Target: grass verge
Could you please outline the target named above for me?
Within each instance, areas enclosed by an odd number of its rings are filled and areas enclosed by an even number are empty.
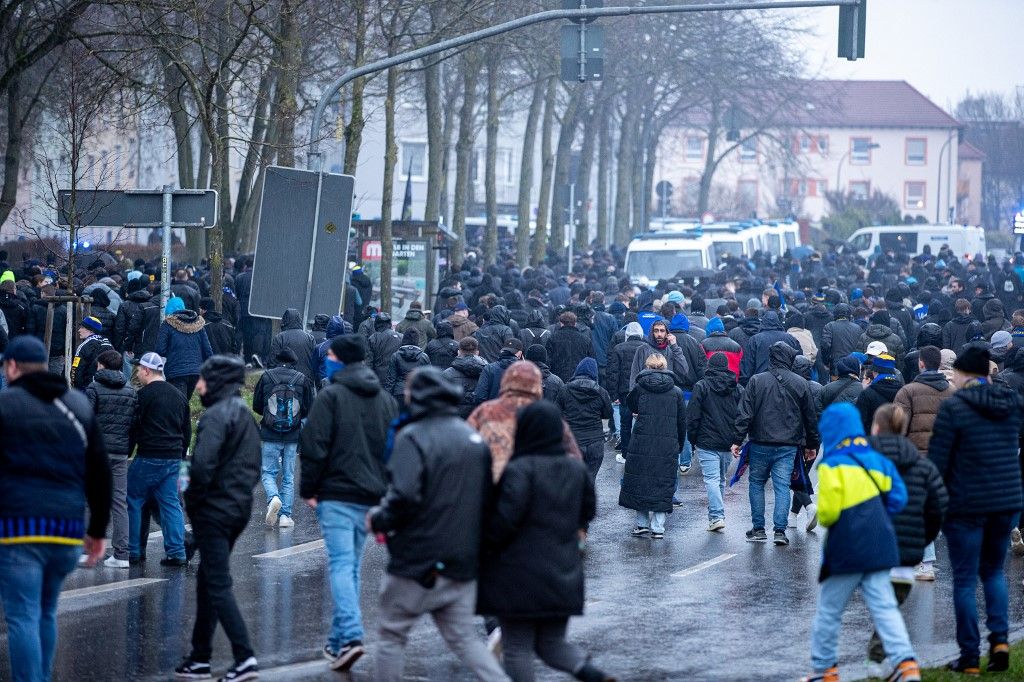
[[[963,682],[974,679],[989,679],[995,681],[1000,680],[1011,681],[1024,680],[1024,640],[1011,645],[1010,669],[1006,672],[987,674],[983,672],[980,678],[971,677],[948,671],[945,666],[922,669],[922,682]],[[985,670],[988,657],[982,657],[981,670]],[[873,682],[879,681],[884,678],[868,678]],[[983,650],[988,647],[983,641]]]

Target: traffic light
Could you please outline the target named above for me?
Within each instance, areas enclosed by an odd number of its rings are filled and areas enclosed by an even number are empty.
[[[865,56],[866,16],[866,0],[860,0],[857,4],[840,6],[838,37],[838,57],[852,61]]]

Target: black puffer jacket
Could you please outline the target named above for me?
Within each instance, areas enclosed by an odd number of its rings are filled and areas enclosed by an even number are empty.
[[[130,437],[132,424],[138,401],[136,390],[128,385],[123,372],[117,370],[101,369],[96,372],[92,382],[84,391],[91,405],[101,431],[108,455],[113,459],[124,459],[130,455],[133,444]]]
[[[614,399],[621,399],[628,394],[630,386],[630,374],[634,357],[638,348],[646,344],[642,337],[633,336],[614,346],[608,355],[607,379],[610,391]]]
[[[827,367],[832,367],[834,362],[837,362],[850,354],[859,350],[860,340],[863,330],[856,323],[851,320],[852,314],[848,306],[841,304],[836,307],[836,319],[826,324],[822,332],[822,337],[820,349],[820,356]]]
[[[863,389],[861,381],[851,376],[844,376],[824,386],[820,395],[818,409],[820,414],[824,409],[833,404],[845,402],[852,403],[856,403]]]
[[[449,367],[458,355],[459,345],[454,339],[452,325],[448,322],[438,322],[437,327],[437,338],[432,339],[426,344],[425,351],[432,365],[438,367],[443,370]]]
[[[376,326],[377,331],[370,336],[367,342],[367,354],[366,363],[371,366],[381,383],[385,381],[391,357],[402,345],[402,335],[390,328],[390,318],[382,328],[379,314]]]
[[[391,356],[384,385],[384,389],[398,401],[403,403],[403,395],[407,377],[418,367],[430,365],[430,360],[426,353],[417,345],[408,345],[400,347],[396,353]]]
[[[477,404],[474,398],[474,392],[482,371],[486,366],[486,362],[477,355],[456,357],[448,368],[443,371],[444,376],[448,381],[460,385],[462,392],[458,408],[459,414],[464,420],[470,415]]]
[[[732,434],[741,399],[743,394],[743,388],[738,385],[736,375],[729,369],[726,357],[723,353],[715,353],[710,357],[705,377],[696,384],[687,407],[688,439],[692,446],[714,451],[728,451],[733,443]]]
[[[1020,510],[1022,501],[1021,476],[1018,447],[1021,430],[1021,399],[1012,388],[995,384],[963,387],[942,403],[934,425],[928,456],[942,474],[950,499],[947,517],[967,516]]]
[[[594,357],[592,346],[589,336],[581,331],[576,327],[560,327],[545,341],[545,348],[547,352],[551,371],[565,382],[570,381],[576,368],[581,360],[586,357]]]
[[[239,395],[245,378],[244,365],[240,359],[223,356],[216,356],[205,363],[203,374],[208,390],[201,400],[207,409],[198,422],[196,441],[190,472],[191,482],[184,495],[188,513],[194,524],[213,525],[223,528],[239,529],[247,524],[252,512],[253,490],[259,479],[261,467],[261,443],[257,426],[250,409]]]
[[[810,449],[817,449],[820,442],[817,426],[817,411],[808,382],[791,370],[798,353],[785,342],[775,342],[770,351],[769,369],[752,377],[746,388],[735,423],[734,444],[740,444],[748,435],[751,442],[769,445],[802,445]]]
[[[509,324],[509,316],[507,310],[502,306],[498,305],[490,309],[487,314],[489,318],[473,335],[478,340],[480,356],[489,362],[493,362],[497,360],[503,347],[507,341],[515,336]]]
[[[877,377],[870,385],[863,389],[855,404],[860,414],[865,433],[870,433],[872,423],[874,415],[878,408],[885,404],[893,402],[900,388],[904,387],[904,382],[896,375],[886,375],[882,377]]]
[[[397,405],[393,397],[381,389],[380,383],[373,371],[363,363],[350,363],[332,375],[330,384],[318,394],[300,437],[302,463],[300,497],[333,500],[371,506],[379,501],[385,490],[385,469],[383,458],[389,427],[397,412]]]
[[[554,401],[561,409],[563,417],[570,427],[577,442],[581,445],[603,440],[604,434],[602,419],[612,419],[612,409],[611,400],[607,392],[593,379],[583,376],[576,376],[564,385]]]
[[[890,460],[897,468],[906,487],[908,500],[903,510],[892,518],[896,533],[900,554],[900,565],[905,566],[914,566],[921,562],[925,547],[936,539],[948,506],[948,495],[941,476],[932,462],[919,454],[917,449],[909,439],[896,435],[880,435],[869,438],[871,446]]]
[[[428,580],[433,571],[457,581],[473,581],[478,574],[481,529],[485,505],[491,490],[491,457],[487,446],[479,434],[458,417],[459,388],[445,380],[438,368],[429,368],[418,373],[411,386],[410,420],[397,432],[388,466],[390,482],[381,505],[370,511],[372,529],[388,535],[389,573],[418,581]]]
[[[277,366],[276,356],[284,348],[290,348],[297,358],[294,368],[301,372],[309,378],[312,385],[317,385],[318,377],[314,370],[316,364],[313,360],[316,350],[316,345],[313,335],[304,329],[301,313],[297,310],[288,308],[282,316],[282,330],[272,340],[270,357],[271,361],[270,367]]]
[[[897,368],[902,366],[905,354],[905,349],[901,338],[889,327],[882,324],[870,323],[861,338],[861,344],[859,350],[865,353],[869,344],[875,341],[883,342],[889,354],[895,358]]]
[[[672,499],[676,486],[678,456],[686,437],[687,426],[686,407],[681,389],[675,386],[675,379],[670,371],[645,369],[637,377],[635,386],[627,396],[627,405],[636,416],[626,460],[618,502],[620,506],[639,511],[672,512]]]

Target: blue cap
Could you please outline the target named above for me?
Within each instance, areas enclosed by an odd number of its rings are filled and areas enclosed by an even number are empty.
[[[172,296],[168,300],[165,306],[165,315],[171,315],[185,309],[184,301],[180,297]]]
[[[690,327],[689,321],[686,315],[682,313],[677,313],[671,320],[669,324],[669,331],[688,331]]]
[[[670,291],[666,297],[666,301],[671,303],[682,304],[684,301],[684,297],[682,293],[678,291]]]
[[[95,333],[99,333],[103,331],[102,322],[97,318],[93,316],[90,316],[83,319],[80,326],[84,327]]]
[[[709,335],[713,333],[725,333],[724,322],[720,318],[716,317],[709,320],[706,326],[706,333]]]

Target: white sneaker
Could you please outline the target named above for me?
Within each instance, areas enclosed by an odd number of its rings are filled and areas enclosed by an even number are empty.
[[[108,568],[127,569],[129,568],[129,561],[124,559],[117,559],[112,555],[103,562],[103,566]]]
[[[265,517],[265,521],[268,526],[273,527],[277,525],[278,521],[278,517],[282,504],[279,497],[275,496],[271,498],[271,499],[268,505],[268,509]]]
[[[918,581],[926,581],[928,582],[935,581],[935,572],[934,565],[930,563],[924,563],[922,562],[915,567],[914,572],[914,578]]]
[[[688,464],[683,464],[679,466],[679,471],[680,475],[686,475],[692,467]]]
[[[1011,531],[1011,549],[1014,555],[1019,556],[1024,556],[1024,540],[1019,529],[1014,527]]]
[[[725,523],[723,519],[717,519],[710,522],[708,528],[708,532],[717,532],[721,531],[725,529]]]
[[[813,503],[805,508],[806,522],[805,530],[809,532],[815,529],[818,523],[817,512],[817,506]]]
[[[290,516],[280,516],[278,524],[280,528],[290,528],[294,526],[294,522]]]
[[[626,463],[626,459],[624,455],[620,453],[616,453],[615,459],[617,463],[621,464],[625,464]]]
[[[85,566],[89,558],[87,554],[81,554],[78,559],[78,565],[81,566]]]
[[[788,524],[787,524],[789,528],[797,528],[799,521],[799,517],[798,513],[794,513],[790,512],[788,518]]]

